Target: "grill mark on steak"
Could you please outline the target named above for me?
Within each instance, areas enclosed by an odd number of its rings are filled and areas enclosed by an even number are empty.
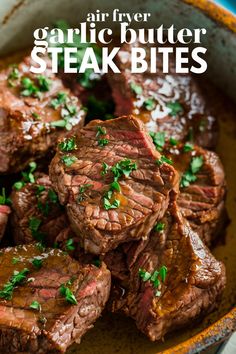
[[[61,112],[61,107],[54,109],[51,105],[51,100],[56,98],[59,92],[63,92],[67,95],[71,105],[75,105],[77,112],[71,121],[74,128],[83,125],[84,121],[85,113],[81,108],[81,103],[69,90],[65,88],[60,80],[51,72],[51,61],[47,59],[48,68],[43,75],[52,82],[49,91],[41,92],[42,98],[28,96],[24,97],[20,94],[21,78],[26,77],[37,82],[37,75],[32,74],[29,70],[31,63],[31,58],[27,57],[18,65],[19,77],[13,83],[12,88],[8,83],[8,77],[11,72],[12,68],[3,69],[0,73],[0,168],[0,174],[13,173],[20,171],[25,168],[30,161],[44,157],[47,153],[51,153],[55,147],[58,137],[67,135],[66,129],[52,127],[51,123],[62,119]]]
[[[177,175],[173,167],[165,163],[158,167],[156,161],[161,156],[156,150],[141,121],[130,116],[104,122],[100,121],[92,121],[75,135],[77,149],[69,153],[68,156],[75,156],[77,160],[70,166],[65,166],[61,160],[64,152],[58,151],[50,166],[50,177],[53,186],[57,192],[61,203],[66,206],[67,213],[73,230],[80,238],[85,251],[96,254],[103,253],[125,241],[147,236],[153,226],[156,219],[162,217],[168,204],[170,190],[174,190],[177,183]],[[108,191],[113,177],[110,171],[105,176],[101,176],[103,161],[110,166],[113,166],[125,158],[137,163],[137,170],[133,170],[128,178],[121,177],[119,181],[122,192],[113,192],[113,198],[120,200],[120,207],[112,210],[105,210],[103,206],[103,194]],[[109,142],[105,147],[99,148],[96,136],[98,125],[107,130],[105,135]],[[93,186],[87,190],[87,198],[81,202],[77,202],[82,179]],[[129,146],[122,156],[118,147],[125,144]],[[145,223],[146,227],[142,227]]]
[[[59,250],[51,249],[44,249],[42,254],[37,246],[31,245],[3,249],[1,254],[0,261],[2,267],[7,263],[6,271],[0,277],[1,289],[12,275],[14,270],[20,271],[26,267],[30,270],[26,278],[32,277],[32,281],[28,282],[27,280],[16,287],[13,292],[13,296],[11,300],[6,300],[0,299],[0,349],[9,352],[28,352],[32,353],[59,352],[64,353],[68,346],[75,342],[79,342],[82,336],[88,329],[92,327],[93,322],[100,316],[101,312],[104,307],[109,295],[110,285],[110,274],[103,263],[100,268],[87,264],[81,264]],[[59,288],[63,282],[67,282],[72,276],[74,280],[69,286],[76,297],[77,305],[68,304],[63,296],[59,294]],[[43,257],[42,269],[36,270],[31,262],[33,257]],[[29,308],[33,301],[38,301],[41,306],[41,312]],[[13,256],[20,258],[20,262],[13,265],[12,260]],[[43,316],[47,321],[41,324],[40,320]]]
[[[131,51],[133,47],[141,47],[145,49],[147,61],[150,59],[150,46],[142,44],[137,41],[131,45],[124,43],[116,57],[116,64],[120,70],[120,74],[112,73],[112,72],[107,75],[116,107],[115,114],[119,116],[131,114],[141,119],[146,124],[148,131],[165,131],[169,137],[173,137],[178,140],[183,141],[187,139],[190,131],[192,128],[194,137],[195,143],[206,148],[213,148],[216,144],[218,128],[214,112],[203,95],[202,90],[197,80],[189,74],[177,74],[175,68],[175,59],[170,55],[169,65],[170,67],[168,75],[163,73],[161,59],[157,55],[157,61],[158,73],[153,73],[147,72],[139,74],[131,72]],[[172,115],[171,109],[167,105],[177,102],[182,108],[176,115]],[[154,105],[153,109],[149,110],[144,107],[144,102],[148,99],[154,99]],[[137,85],[142,89],[141,93],[136,95],[132,90],[131,84]]]
[[[215,260],[215,259],[201,241],[197,234],[193,231],[188,223],[182,216],[174,201],[161,221],[165,224],[164,231],[152,233],[149,239],[139,241],[120,246],[119,250],[113,251],[105,256],[105,261],[116,279],[113,290],[112,303],[113,311],[121,311],[135,320],[137,327],[153,341],[161,339],[166,333],[190,323],[195,319],[211,311],[215,308],[226,283],[225,274],[225,269],[222,263]],[[150,281],[144,282],[139,276],[139,268],[152,273],[163,265],[168,268],[166,280],[156,289]],[[160,295],[156,297],[156,290],[160,291]],[[120,270],[116,260],[121,263]]]

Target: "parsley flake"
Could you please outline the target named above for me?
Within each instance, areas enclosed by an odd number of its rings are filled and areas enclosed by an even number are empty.
[[[75,250],[74,242],[73,238],[71,238],[67,240],[66,243],[66,249],[67,251],[71,251]]]
[[[165,228],[165,224],[160,222],[159,222],[154,226],[153,230],[157,232],[160,232],[164,230]]]
[[[77,159],[75,156],[65,155],[61,157],[62,162],[68,167],[70,167],[73,163],[74,165],[74,163]]]
[[[30,308],[32,309],[40,312],[41,310],[41,306],[39,302],[38,301],[34,301],[30,304]]]
[[[75,137],[70,137],[72,138],[67,138],[66,140],[66,138],[61,142],[58,144],[60,150],[63,151],[72,151],[76,149],[76,144]]]
[[[149,134],[151,137],[155,146],[158,151],[162,151],[165,144],[165,132],[159,132],[153,133],[155,132],[149,132]]]
[[[181,184],[180,182],[180,187],[188,187],[189,185],[197,180],[197,176],[196,175],[200,170],[203,164],[203,157],[201,156],[195,156],[197,157],[193,157],[190,163],[189,169],[182,175]]]
[[[62,284],[59,289],[60,294],[65,298],[68,303],[75,305],[77,304],[77,301],[72,291],[67,287],[63,284]]]
[[[162,154],[161,158],[156,161],[156,162],[159,166],[163,164],[164,163],[166,163],[172,165],[173,163],[173,161],[165,156],[163,155]]]
[[[146,109],[150,111],[152,111],[155,107],[156,106],[155,101],[153,98],[149,98],[145,100],[143,104],[143,105],[145,108]]]
[[[135,83],[136,82],[131,82],[130,85],[130,87],[134,94],[135,93],[137,95],[141,95],[143,91],[141,86]]]
[[[183,107],[179,102],[175,101],[176,102],[169,102],[165,105],[170,109],[170,113],[168,113],[172,116],[175,116],[179,114],[182,114],[184,111]]]

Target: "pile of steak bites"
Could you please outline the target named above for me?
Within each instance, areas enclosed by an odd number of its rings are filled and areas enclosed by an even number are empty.
[[[64,87],[63,80],[51,73],[49,58],[47,71],[42,75],[33,75],[29,70],[30,58],[26,57],[21,63],[3,70],[0,74],[0,170],[2,181],[13,178],[11,190],[3,187],[0,199],[0,238],[7,247],[1,249],[0,304],[0,350],[10,353],[64,353],[73,342],[79,343],[83,335],[95,322],[108,302],[107,311],[119,311],[134,319],[138,329],[153,341],[162,339],[166,334],[189,324],[213,310],[217,306],[226,283],[225,266],[213,257],[209,248],[224,228],[226,186],[223,166],[215,152],[205,149],[214,147],[217,133],[217,123],[195,78],[188,75],[165,74],[132,74],[127,67],[131,48],[125,45],[116,59],[122,74],[109,74],[107,78],[111,89],[118,117],[111,119],[92,120],[84,126],[85,114],[78,92],[68,88],[69,76]]]

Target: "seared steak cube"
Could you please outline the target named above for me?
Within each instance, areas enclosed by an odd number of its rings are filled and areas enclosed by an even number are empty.
[[[42,75],[34,75],[29,70],[31,64],[30,57],[26,57],[18,66],[5,69],[0,72],[0,173],[10,173],[22,170],[30,161],[43,157],[53,149],[59,136],[64,136],[66,132],[76,126],[83,126],[85,112],[81,109],[81,105],[76,97],[71,95],[70,91],[64,87],[61,81],[52,73],[50,68]],[[48,67],[50,67],[50,61],[48,58]]]
[[[193,135],[195,143],[201,146],[209,148],[214,147],[216,143],[217,131],[216,120],[208,106],[199,84],[190,74],[177,74],[175,67],[175,60],[171,55],[169,62],[170,69],[168,74],[163,74],[162,60],[161,56],[157,54],[157,73],[152,73],[148,70],[144,73],[131,73],[131,49],[137,46],[145,48],[146,58],[147,62],[150,63],[150,47],[137,42],[132,45],[124,44],[116,57],[116,63],[122,73],[110,73],[108,77],[116,107],[115,113],[118,116],[131,114],[141,119],[145,123],[148,130],[153,132],[160,131],[165,131],[168,136],[182,141],[186,140],[189,134]]]
[[[39,240],[48,246],[56,246],[67,251],[75,251],[76,254],[78,250],[78,238],[71,229],[67,216],[63,207],[59,203],[57,195],[52,188],[48,175],[40,174],[34,183],[28,183],[19,190],[13,190],[11,195],[12,205],[11,226],[14,242],[18,245],[31,243]]]
[[[110,289],[110,275],[104,264],[99,267],[87,264],[83,265],[72,259],[64,252],[54,249],[41,249],[39,244],[29,245],[3,249],[0,258],[1,271],[0,284],[0,349],[6,353],[16,352],[39,353],[59,352],[64,353],[73,342],[79,343],[83,334],[89,329],[100,315],[108,298]]]
[[[56,237],[63,228],[68,226],[67,218],[63,208],[59,203],[57,195],[51,186],[51,183],[48,176],[43,174],[40,174],[34,183],[27,183],[20,189],[14,189],[11,195],[12,207],[13,212],[11,216],[11,221],[14,240],[18,244],[32,243],[34,241],[46,242],[48,245],[53,246],[56,241]]]
[[[175,204],[170,207],[165,216],[156,226],[149,239],[126,245],[123,249],[127,267],[129,271],[126,275],[122,266],[119,273],[117,267],[113,268],[115,253],[106,258],[107,265],[118,279],[113,292],[113,311],[121,310],[134,319],[138,328],[153,341],[161,339],[166,333],[191,323],[195,319],[213,310],[217,304],[226,282],[224,265],[216,260],[182,216]]]
[[[163,148],[163,153],[171,159],[175,167],[180,174],[180,192],[178,195],[178,204],[184,217],[189,221],[191,226],[199,235],[205,244],[210,245],[220,234],[227,220],[227,214],[225,208],[226,186],[225,175],[223,166],[218,155],[214,152],[205,150],[191,143],[171,145],[168,141]]]
[[[178,179],[175,169],[165,161],[155,148],[150,137],[141,121],[129,116],[107,121],[93,121],[69,139],[73,139],[73,148],[67,149],[72,140],[62,142],[50,165],[50,178],[61,203],[66,206],[66,210],[72,227],[75,233],[80,237],[82,245],[86,251],[95,254],[104,253],[124,242],[148,236],[156,221],[163,216],[168,205],[170,192],[175,189]]]

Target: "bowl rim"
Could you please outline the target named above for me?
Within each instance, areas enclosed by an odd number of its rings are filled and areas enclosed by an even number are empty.
[[[175,346],[161,352],[163,354],[197,354],[207,349],[213,345],[219,344],[230,336],[236,329],[236,307],[234,307],[226,314],[218,320],[208,327],[192,337],[182,342]]]
[[[211,0],[183,0],[181,1],[185,3],[199,9],[202,13],[203,12],[210,18],[221,25],[225,27],[229,30],[234,33],[236,33],[236,14],[231,13],[231,12],[219,4]]]

